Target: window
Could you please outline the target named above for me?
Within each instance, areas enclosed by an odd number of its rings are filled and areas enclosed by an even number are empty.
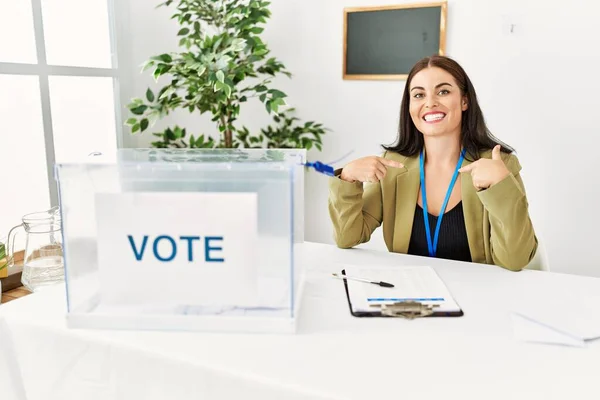
[[[117,65],[115,54],[113,0],[1,0],[0,5],[0,172],[1,179],[0,202],[0,237],[7,234],[11,227],[20,223],[22,216],[27,213],[45,210],[58,203],[54,169],[54,163],[74,161],[97,151],[105,153],[113,151],[120,145],[121,129],[119,110]]]

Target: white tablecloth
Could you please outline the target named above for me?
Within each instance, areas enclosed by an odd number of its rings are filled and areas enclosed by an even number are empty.
[[[509,312],[534,299],[552,298],[563,293],[600,293],[600,279],[535,271],[510,272],[497,267],[424,258],[357,249],[341,250],[333,246],[305,243],[299,254],[308,271],[299,319],[298,333],[294,335],[87,330],[66,329],[64,288],[55,287],[0,306],[0,319],[4,318],[10,331],[28,400],[163,399],[437,399],[599,399],[600,390],[596,382],[600,368],[600,343],[592,342],[584,349],[526,343],[514,340]],[[433,318],[412,320],[352,317],[349,313],[342,282],[328,277],[338,267],[337,263],[384,265],[432,265],[466,313],[461,318]],[[8,374],[0,374],[0,388],[7,384]],[[0,341],[4,340],[7,332],[0,330]]]

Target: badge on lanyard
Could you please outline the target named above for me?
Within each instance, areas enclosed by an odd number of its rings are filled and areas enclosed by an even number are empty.
[[[431,237],[430,227],[429,223],[427,202],[425,182],[424,161],[424,148],[420,154],[420,180],[422,196],[424,220],[428,247],[429,256],[432,257],[436,256],[437,247],[442,219],[454,186],[458,177],[459,171],[465,156],[465,149],[462,150],[455,170],[438,217],[433,240]]]

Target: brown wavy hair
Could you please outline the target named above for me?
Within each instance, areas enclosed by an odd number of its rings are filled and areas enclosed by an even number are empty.
[[[386,150],[396,152],[404,156],[410,157],[419,154],[424,145],[424,139],[422,133],[418,131],[412,120],[409,112],[410,96],[410,84],[414,76],[423,69],[430,67],[437,67],[443,69],[453,76],[459,88],[462,95],[466,96],[468,107],[462,114],[461,125],[462,146],[466,151],[466,158],[472,161],[479,159],[481,152],[492,149],[499,144],[505,153],[511,153],[515,150],[492,135],[486,125],[483,114],[479,105],[473,84],[464,70],[457,62],[446,56],[435,55],[421,59],[415,64],[409,73],[404,90],[401,104],[398,136],[395,144],[382,147]]]

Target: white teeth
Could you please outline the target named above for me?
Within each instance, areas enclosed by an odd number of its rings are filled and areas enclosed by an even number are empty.
[[[445,114],[441,113],[437,113],[439,114],[429,114],[424,117],[424,119],[428,122],[432,121],[439,120],[445,117]]]

